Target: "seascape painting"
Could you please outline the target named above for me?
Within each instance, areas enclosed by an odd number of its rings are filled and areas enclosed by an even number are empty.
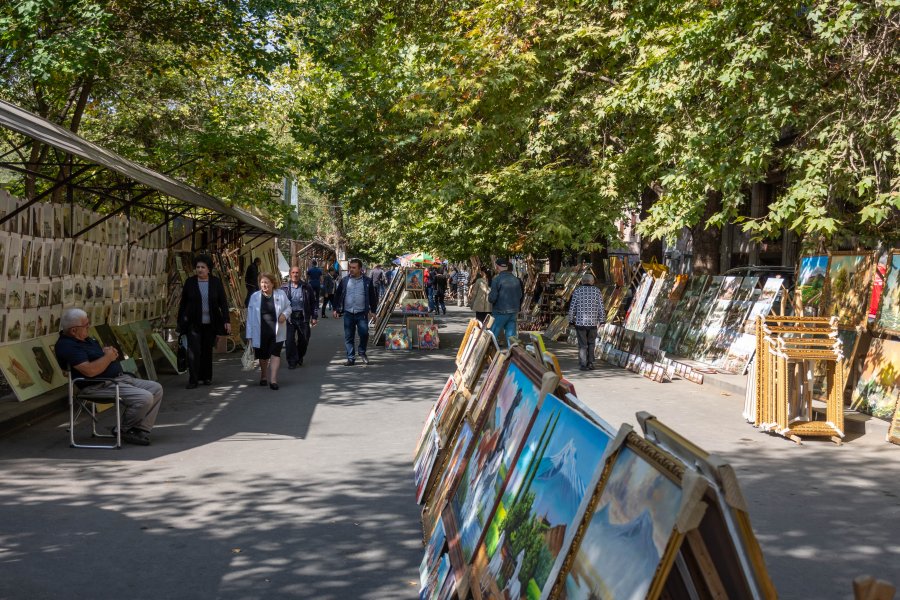
[[[595,598],[608,600],[645,598],[672,532],[680,505],[682,489],[629,447],[625,447],[618,454],[575,555],[571,570],[566,577],[564,597],[568,600],[590,600]]]
[[[479,552],[487,563],[479,582],[483,596],[520,600],[538,598],[549,584],[549,576],[568,532],[575,523],[576,516],[595,472],[603,467],[601,460],[613,432],[605,430],[556,397],[547,394],[513,469]]]
[[[450,506],[455,515],[459,530],[460,545],[466,563],[470,560],[490,519],[502,485],[517,455],[537,408],[540,390],[539,385],[530,379],[516,363],[510,363],[499,387],[495,404],[484,425]]]

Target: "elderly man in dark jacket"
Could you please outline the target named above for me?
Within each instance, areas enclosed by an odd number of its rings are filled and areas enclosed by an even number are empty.
[[[356,353],[355,342],[355,333],[359,334],[359,343],[358,348],[360,359],[366,364],[370,364],[366,352],[369,335],[368,320],[374,318],[378,303],[378,295],[375,287],[371,279],[363,274],[363,265],[360,259],[350,259],[348,269],[349,274],[342,278],[337,288],[333,302],[334,310],[333,315],[335,319],[343,314],[344,324],[345,344],[347,359],[344,365],[351,366],[355,364]]]
[[[310,285],[301,279],[301,271],[299,267],[295,266],[290,269],[290,279],[281,288],[287,296],[291,304],[291,316],[287,324],[286,355],[289,369],[294,369],[303,364],[311,335],[311,328],[317,324],[318,316],[318,305],[316,293]]]

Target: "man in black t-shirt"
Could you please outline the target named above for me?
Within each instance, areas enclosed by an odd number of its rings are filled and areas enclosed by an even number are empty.
[[[55,347],[56,358],[63,370],[72,371],[72,376],[108,380],[101,382],[78,382],[78,397],[94,400],[115,399],[115,383],[119,384],[120,401],[125,410],[122,416],[122,439],[129,443],[140,445],[150,445],[150,433],[158,415],[163,393],[163,387],[157,382],[139,379],[125,373],[118,361],[118,351],[112,346],[103,347],[89,335],[90,320],[84,311],[76,308],[70,308],[63,313],[60,324],[61,332]]]

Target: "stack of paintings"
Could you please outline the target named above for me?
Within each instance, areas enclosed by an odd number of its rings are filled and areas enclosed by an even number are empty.
[[[406,269],[401,269],[396,276],[392,278],[390,283],[385,293],[380,300],[372,326],[373,333],[370,337],[372,345],[377,344],[382,335],[384,334],[393,311],[399,301],[404,289],[406,282]],[[406,331],[411,331],[408,327]]]

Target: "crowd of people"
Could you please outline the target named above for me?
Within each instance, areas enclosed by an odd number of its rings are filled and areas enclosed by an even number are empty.
[[[262,272],[259,257],[250,263],[245,273],[247,319],[245,336],[259,365],[259,384],[277,391],[282,349],[290,370],[302,366],[318,318],[343,318],[346,367],[360,361],[368,365],[369,323],[397,270],[377,264],[367,271],[361,259],[350,259],[346,275],[341,276],[337,262],[323,270],[314,259],[304,275],[298,266],[291,267],[287,281],[271,273]],[[161,385],[124,372],[115,347],[103,347],[87,334],[91,323],[85,311],[76,308],[67,310],[61,318],[61,334],[56,346],[56,356],[62,367],[85,379],[78,384],[80,396],[95,399],[110,399],[117,383],[124,412],[122,420],[122,440],[147,446],[163,395]],[[471,273],[462,268],[434,265],[424,270],[424,285],[431,314],[446,314],[446,300],[455,298],[458,306],[469,306],[480,322],[493,316],[492,333],[508,345],[517,334],[517,318],[524,296],[524,284],[512,271],[510,260],[499,258],[492,269],[475,268]],[[213,383],[213,353],[218,337],[232,334],[226,294],[222,281],[211,274],[212,259],[205,254],[194,258],[194,274],[184,282],[177,315],[177,328],[186,350],[188,380],[187,390]],[[590,274],[586,274],[573,294],[568,319],[575,328],[579,344],[579,361],[581,370],[593,369],[593,349],[598,326],[604,323],[603,299]]]

